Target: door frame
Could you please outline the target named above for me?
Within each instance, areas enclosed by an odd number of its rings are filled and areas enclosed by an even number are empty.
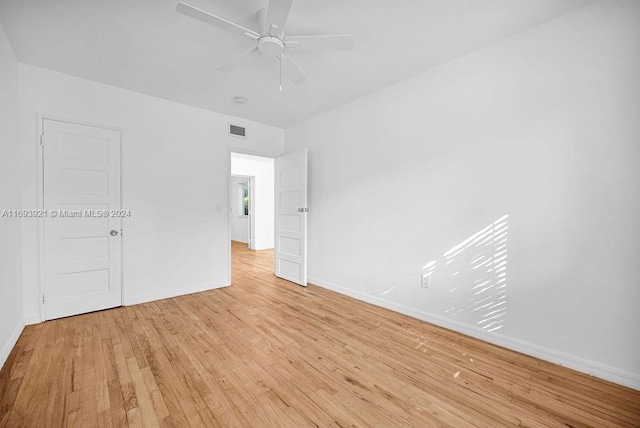
[[[255,231],[255,226],[253,212],[253,201],[255,197],[254,190],[255,177],[247,175],[236,175],[232,174],[229,178],[237,178],[246,179],[248,187],[249,195],[249,204],[248,225],[248,248],[253,249],[254,240],[252,239]],[[232,228],[232,218],[233,216],[232,211],[233,207],[230,204],[229,208],[229,227]],[[230,197],[228,203],[231,204],[231,194],[232,190],[230,190]]]
[[[230,199],[231,169],[231,162],[232,154],[241,154],[273,159],[274,159],[281,155],[275,155],[272,153],[262,152],[234,147],[228,147],[226,183],[227,195],[226,200],[228,206]],[[226,214],[227,214],[228,244],[228,252],[229,256],[228,263],[228,279],[227,283],[230,287],[232,283],[232,271],[231,226],[231,219],[229,207],[227,207]],[[275,225],[273,231],[275,234]],[[252,188],[256,186],[252,186]]]
[[[120,136],[119,140],[120,148],[120,175],[119,179],[120,185],[120,205],[122,208],[123,198],[123,191],[122,180],[124,168],[123,155],[123,128],[102,124],[79,120],[47,114],[37,114],[36,152],[37,154],[37,210],[44,210],[44,172],[45,164],[44,147],[41,143],[44,130],[44,121],[47,120],[105,129],[118,132]],[[46,321],[46,305],[44,301],[44,297],[46,293],[45,268],[45,244],[44,246],[45,235],[44,218],[38,218],[37,231],[37,243],[38,291],[39,310],[40,322]],[[121,306],[124,306],[125,298],[125,293],[124,280],[125,276],[124,257],[124,247],[125,233],[121,233],[121,254],[120,258],[121,272]],[[124,221],[123,217],[121,226],[123,231],[125,230]]]

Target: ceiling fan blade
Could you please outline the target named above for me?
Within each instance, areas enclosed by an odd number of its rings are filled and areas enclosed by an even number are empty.
[[[269,0],[269,3],[267,11],[267,32],[282,38],[287,20],[292,6],[293,0]]]
[[[295,61],[288,55],[282,54],[280,59],[282,67],[283,72],[287,75],[292,82],[297,85],[305,82],[309,79],[307,77]]]
[[[245,51],[239,55],[235,57],[229,61],[217,67],[217,69],[221,71],[228,72],[236,68],[241,66],[246,65],[251,61],[253,57],[259,53],[258,47],[253,47]]]
[[[260,35],[252,30],[243,27],[200,9],[182,2],[179,2],[176,8],[176,11],[182,14],[186,15],[224,30],[247,37],[253,40],[257,40]]]
[[[348,51],[354,49],[355,41],[355,35],[315,35],[313,36],[288,36],[285,38],[285,42],[287,49],[318,51]]]

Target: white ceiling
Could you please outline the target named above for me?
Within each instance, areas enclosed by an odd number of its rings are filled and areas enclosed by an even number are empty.
[[[466,54],[592,2],[587,0],[298,0],[294,3],[286,29],[290,35],[356,34],[356,49],[352,52],[315,53],[297,52],[292,55],[310,79],[298,87],[285,80],[284,92],[279,92],[278,67],[274,63],[258,60],[254,67],[238,69],[230,73],[217,72],[216,67],[252,46],[253,42],[174,12],[178,0],[0,0],[0,17],[19,61],[154,96],[163,98],[284,128],[457,57]],[[252,28],[257,28],[255,13],[267,5],[268,0],[186,0],[186,2]],[[231,102],[234,95],[245,96],[250,102],[241,106]]]

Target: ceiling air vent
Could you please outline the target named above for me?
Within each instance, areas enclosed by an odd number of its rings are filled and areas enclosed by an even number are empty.
[[[229,134],[235,136],[246,138],[246,128],[237,125],[229,124]]]

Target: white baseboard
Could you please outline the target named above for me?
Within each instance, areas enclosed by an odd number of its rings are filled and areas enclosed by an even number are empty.
[[[307,282],[354,298],[365,302],[434,324],[447,329],[462,333],[487,342],[528,355],[602,379],[640,391],[640,375],[581,358],[497,333],[489,333],[480,328],[426,312],[357,291],[351,290],[323,280],[309,277]]]
[[[24,329],[25,325],[23,320],[17,324],[12,333],[5,343],[4,343],[0,352],[0,369],[3,367],[21,334]]]
[[[257,248],[253,249],[256,251],[270,250],[272,250],[275,248],[272,246],[266,246]]]
[[[226,287],[230,284],[219,285],[202,284],[194,286],[148,294],[136,296],[125,296],[124,305],[127,306],[144,303],[169,298],[205,291]]]
[[[43,322],[39,314],[37,315],[25,316],[25,325],[30,325],[37,324]]]
[[[222,285],[200,284],[194,286],[171,290],[135,296],[125,296],[124,301],[124,305],[127,306],[144,303],[169,298],[210,290],[227,287],[230,284]],[[25,325],[31,325],[43,322],[40,315],[25,316]]]

